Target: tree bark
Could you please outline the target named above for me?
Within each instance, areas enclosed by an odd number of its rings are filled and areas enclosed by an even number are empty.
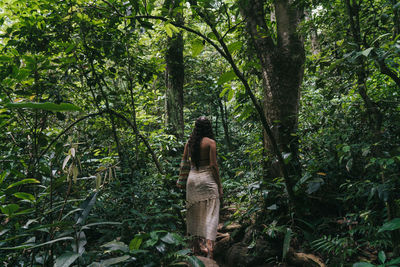
[[[301,172],[298,156],[298,139],[296,134],[298,125],[298,117],[300,94],[300,88],[303,79],[305,55],[304,49],[303,40],[297,32],[297,28],[303,15],[303,8],[288,0],[275,0],[274,5],[277,28],[277,32],[276,41],[272,37],[272,30],[268,28],[264,11],[265,0],[251,0],[246,3],[242,3],[242,13],[245,17],[247,29],[250,35],[259,60],[261,64],[261,68],[263,83],[263,102],[265,115],[271,126],[272,130],[281,152],[284,158],[290,159],[288,169],[290,178],[287,182],[286,186],[288,191],[292,191],[297,178],[300,176]],[[269,160],[269,170],[266,178],[282,176],[278,168],[274,167],[273,154],[270,152],[273,151],[271,142],[265,135],[264,142]]]
[[[166,64],[165,78],[166,84],[166,95],[165,99],[166,107],[166,124],[167,132],[175,135],[178,139],[182,139],[184,134],[183,102],[184,67],[183,56],[183,52],[184,46],[183,37],[181,32],[177,33],[174,32],[172,36],[168,38],[166,52],[165,56]],[[165,6],[170,10],[170,14],[178,24],[183,24],[183,18],[181,13],[177,11],[174,15],[175,8],[179,7],[179,0],[173,1],[166,1]]]

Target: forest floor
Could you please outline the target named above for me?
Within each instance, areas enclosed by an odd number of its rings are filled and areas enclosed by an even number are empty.
[[[286,262],[277,264],[265,263],[257,262],[256,266],[254,261],[250,263],[245,259],[252,258],[248,256],[249,251],[249,247],[246,240],[246,233],[240,242],[234,242],[232,238],[235,231],[241,231],[243,226],[236,222],[235,221],[230,222],[232,217],[235,212],[237,211],[235,205],[230,205],[221,209],[220,218],[214,251],[214,259],[199,256],[198,258],[204,263],[205,267],[226,267],[239,266],[276,267],[274,266],[285,267],[305,266],[314,267],[327,267],[320,258],[312,254],[300,253],[296,252],[292,249],[289,251]],[[272,247],[274,251],[281,255],[282,251],[275,248],[273,244],[269,244],[269,247]],[[262,254],[268,255],[270,251],[264,247]],[[227,224],[226,225],[226,221],[231,223]]]

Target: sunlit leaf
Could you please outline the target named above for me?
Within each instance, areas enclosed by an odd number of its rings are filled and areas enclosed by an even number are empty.
[[[18,198],[22,199],[27,200],[30,202],[35,202],[36,199],[35,198],[32,194],[27,193],[23,192],[16,192],[18,193],[14,193],[13,195]]]
[[[221,75],[217,82],[217,83],[221,85],[236,78],[237,77],[233,70],[231,71],[229,71]]]
[[[132,239],[129,245],[129,249],[131,250],[135,250],[139,249],[142,242],[142,238],[141,238],[137,236],[133,239]]]
[[[166,23],[164,26],[164,28],[166,32],[169,37],[172,37],[173,34],[171,28],[170,29],[170,24]]]
[[[227,46],[228,47],[228,51],[231,53],[242,48],[243,47],[243,43],[239,41],[232,43]]]
[[[219,96],[222,98],[226,93],[229,89],[230,91],[230,87],[225,87],[221,92]]]
[[[192,48],[191,50],[192,54],[193,57],[197,57],[201,52],[204,48],[204,44],[203,43],[201,40],[196,39],[193,43],[192,41],[191,49]]]
[[[14,183],[8,186],[7,189],[11,189],[10,188],[24,184],[35,183],[41,183],[38,180],[31,178],[27,179],[25,179]]]

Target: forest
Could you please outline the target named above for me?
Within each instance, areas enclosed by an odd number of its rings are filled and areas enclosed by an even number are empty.
[[[400,2],[395,0],[184,0],[1,0],[0,9],[0,266],[144,266],[220,266],[224,267],[307,266],[400,266]],[[198,116],[206,116],[211,120],[217,146],[217,157],[224,194],[220,208],[220,220],[212,265],[193,254],[187,244],[186,226],[185,190],[176,186],[183,150]]]

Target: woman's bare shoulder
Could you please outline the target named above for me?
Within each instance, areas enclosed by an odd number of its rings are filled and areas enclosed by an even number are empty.
[[[214,145],[216,144],[215,140],[212,139],[207,137],[204,137],[202,141],[203,143],[204,141],[204,144],[210,145]]]

